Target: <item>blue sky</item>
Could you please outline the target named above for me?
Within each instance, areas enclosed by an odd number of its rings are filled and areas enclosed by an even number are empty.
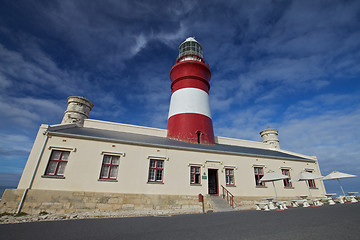
[[[178,46],[186,37],[193,36],[202,44],[205,58],[212,71],[210,96],[215,135],[261,141],[259,132],[268,126],[278,129],[281,149],[317,156],[323,176],[334,170],[360,175],[360,1],[289,1],[212,1],[187,0],[169,1],[82,0],[24,1],[0,0],[0,185],[16,185],[27,159],[40,123],[55,124],[60,123],[67,105],[66,98],[73,95],[86,97],[95,104],[89,118],[165,129],[170,98],[170,85],[169,72],[176,59]],[[360,191],[359,177],[343,180],[345,191]],[[327,192],[339,192],[336,181],[327,181]]]

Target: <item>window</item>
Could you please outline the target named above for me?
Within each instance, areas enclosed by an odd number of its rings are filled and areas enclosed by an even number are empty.
[[[201,142],[201,135],[202,135],[201,131],[198,131],[196,132],[197,136],[197,143],[200,144]]]
[[[164,167],[163,169],[164,163],[164,161],[162,160],[158,160],[150,159],[149,172],[148,178],[148,182],[163,182],[163,173]]]
[[[201,174],[200,167],[191,166],[190,173],[190,183],[193,184],[200,184],[201,182],[200,183]]]
[[[255,178],[256,186],[265,186],[265,183],[261,182],[260,183],[260,179],[264,176],[263,171],[263,167],[254,167]]]
[[[288,188],[292,187],[292,182],[291,184],[290,177],[290,173],[289,169],[282,169],[282,174],[288,176],[289,176],[289,178],[287,179],[283,179],[284,187],[290,187]]]
[[[46,169],[45,174],[47,176],[64,176],[65,167],[66,167],[68,161],[68,157],[70,153],[71,152],[67,151],[53,150],[50,157],[49,162]]]
[[[102,166],[100,174],[100,179],[107,179],[116,180],[119,166],[119,161],[120,157],[119,156],[109,155],[104,155]]]
[[[226,183],[226,185],[235,185],[234,178],[234,169],[225,169]]]
[[[316,187],[314,179],[310,179],[306,181],[308,181],[308,184],[309,188],[316,188]],[[311,173],[314,171],[308,170],[305,171]]]

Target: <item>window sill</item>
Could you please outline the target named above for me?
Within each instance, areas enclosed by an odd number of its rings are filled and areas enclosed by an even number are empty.
[[[107,182],[118,182],[118,180],[114,179],[98,179],[98,181]]]
[[[319,189],[316,187],[308,187],[311,189]]]
[[[284,187],[284,189],[296,189],[293,187]]]
[[[164,182],[157,182],[153,181],[155,182],[148,181],[147,184],[164,184]]]
[[[59,176],[47,175],[43,175],[40,177],[44,178],[48,178],[59,179],[65,179],[65,177],[63,176]]]
[[[190,183],[190,186],[202,186],[202,184]]]
[[[226,187],[236,187],[236,185],[226,185]]]
[[[267,188],[267,186],[261,186],[257,185],[256,188]]]

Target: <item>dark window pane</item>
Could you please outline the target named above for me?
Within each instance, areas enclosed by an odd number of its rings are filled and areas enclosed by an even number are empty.
[[[57,164],[58,163],[54,161],[50,161],[47,169],[46,174],[54,175],[55,173],[56,168]]]
[[[119,156],[113,156],[112,159],[112,164],[115,165],[119,165]]]
[[[110,171],[110,175],[109,178],[116,178],[118,167],[116,166],[112,166]]]
[[[52,160],[59,160],[60,159],[61,151],[53,151],[51,157]]]
[[[108,178],[109,170],[110,167],[106,165],[103,165],[100,176],[102,178]]]
[[[111,156],[107,155],[105,155],[104,158],[104,164],[110,164],[111,162]]]
[[[232,176],[230,176],[230,184],[234,184],[234,177]]]
[[[163,168],[163,161],[159,160],[157,161],[158,163],[157,168]]]
[[[151,181],[155,181],[155,169],[149,169],[149,176],[148,180]]]
[[[198,173],[195,177],[195,183],[199,184],[200,182],[200,176]]]
[[[61,158],[61,160],[67,161],[69,154],[69,152],[63,152]]]
[[[162,179],[162,170],[157,170],[156,177],[156,181],[161,181]]]
[[[57,175],[64,175],[65,168],[67,163],[65,162],[59,162],[58,171],[57,170]]]

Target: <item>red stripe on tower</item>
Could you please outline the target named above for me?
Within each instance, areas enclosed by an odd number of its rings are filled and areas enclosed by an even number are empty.
[[[176,63],[172,68],[170,72],[170,77],[172,82],[171,87],[172,95],[170,105],[167,128],[168,132],[167,134],[168,138],[174,139],[186,142],[205,144],[214,144],[214,137],[209,100],[209,94],[211,73],[209,67],[205,63],[202,52],[202,47],[194,38],[190,37],[185,40],[179,47],[179,55]]]

